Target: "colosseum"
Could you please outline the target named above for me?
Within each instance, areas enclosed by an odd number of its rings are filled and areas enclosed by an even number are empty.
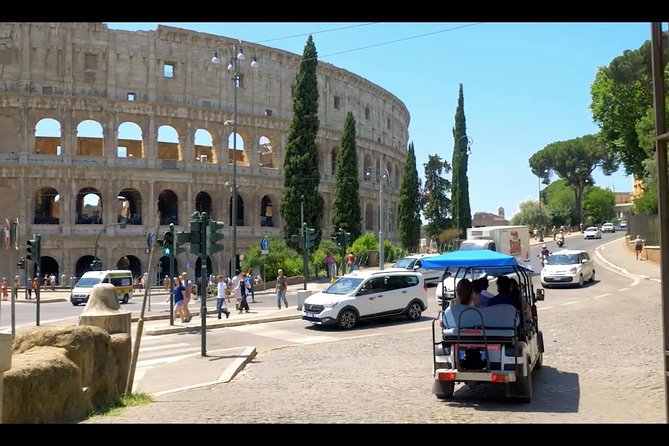
[[[42,273],[59,277],[79,276],[89,269],[96,252],[104,269],[127,268],[138,276],[148,268],[147,235],[159,225],[159,236],[173,223],[178,231],[187,229],[193,211],[207,211],[211,218],[232,226],[232,164],[237,164],[237,258],[264,236],[282,236],[279,206],[283,183],[283,153],[292,113],[292,90],[302,55],[225,37],[160,25],[156,30],[131,32],[109,29],[104,23],[0,23],[0,170],[0,206],[6,219],[19,219],[20,245],[12,261],[5,250],[0,272],[7,277],[13,276],[18,258],[26,254],[26,243],[32,234],[42,234]],[[360,191],[364,230],[378,232],[380,184],[383,180],[383,230],[388,238],[397,242],[397,210],[400,180],[405,162],[410,114],[403,102],[386,90],[349,71],[321,62],[318,66],[319,110],[320,127],[318,135],[320,190],[326,202],[322,223],[325,238],[330,236],[335,164],[345,115],[350,110],[356,119]],[[239,60],[236,133],[228,125],[234,118],[234,87],[225,57],[241,47],[248,58]],[[207,271],[228,272],[233,264],[230,243],[226,239],[226,250],[207,258]],[[177,270],[189,270],[193,277],[200,276],[201,260],[182,253],[177,258]],[[167,272],[168,258],[162,257],[152,269],[160,277]],[[211,63],[215,51],[221,54],[224,63]],[[251,68],[250,59],[260,63]],[[34,275],[34,264],[27,269]]]

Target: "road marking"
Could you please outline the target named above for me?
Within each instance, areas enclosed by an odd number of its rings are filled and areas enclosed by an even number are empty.
[[[639,284],[640,280],[639,276],[633,274],[629,272],[623,268],[616,265],[612,263],[607,260],[601,255],[600,250],[604,250],[607,245],[614,243],[620,243],[621,238],[617,238],[603,245],[601,245],[595,249],[594,254],[598,263],[603,267],[617,274],[625,276],[633,280],[633,281],[629,286],[633,287]]]
[[[572,301],[570,302],[563,303],[560,305],[565,306],[563,305],[568,305],[580,302],[578,301]]]
[[[180,347],[186,347],[190,344],[186,343],[174,343],[170,344],[167,344],[143,348],[140,344],[140,353],[164,349]]]
[[[622,288],[620,289],[616,290],[619,292],[627,291],[631,289],[632,288]]]
[[[543,310],[547,309],[554,308],[554,306],[541,306],[543,307],[539,307],[537,308],[538,312],[539,310]]]
[[[143,360],[150,360],[147,358],[158,358],[160,357],[169,358],[169,356],[164,356],[167,352],[163,351],[146,354],[140,350],[140,357]],[[175,349],[175,353],[177,351],[180,353],[200,351],[200,347],[191,347],[185,348]],[[168,348],[172,347],[171,345],[167,345]]]
[[[268,329],[268,324],[255,324],[229,328],[233,330],[270,338],[277,340],[282,340],[298,344],[312,344],[322,342],[326,342],[330,340],[338,340],[334,337],[325,335],[305,335],[297,333],[293,331],[278,329]]]
[[[597,295],[599,296],[594,296],[595,300],[596,299],[610,295],[610,293],[604,293],[606,294]]]
[[[174,355],[175,356],[162,357],[151,359],[139,361],[137,363],[137,368],[140,368],[160,364],[165,364],[177,362],[192,356],[196,353],[190,353],[192,354]],[[200,348],[196,348],[196,350],[200,350]]]

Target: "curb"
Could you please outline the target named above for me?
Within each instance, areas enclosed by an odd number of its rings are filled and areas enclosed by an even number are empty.
[[[207,323],[207,330],[212,329],[231,327],[254,324],[292,320],[297,319],[301,319],[301,313],[296,314],[249,319],[234,321],[236,320]],[[181,325],[177,326],[159,327],[151,327],[145,330],[144,334],[150,336],[169,334],[184,332],[201,332],[201,324],[196,325],[186,326]]]
[[[49,299],[40,299],[40,305],[42,304],[58,302],[68,302],[69,300],[70,299],[62,298],[51,298]],[[15,303],[36,304],[37,302],[38,301],[34,298],[30,299],[17,299],[16,298]],[[9,299],[7,302],[10,303]]]

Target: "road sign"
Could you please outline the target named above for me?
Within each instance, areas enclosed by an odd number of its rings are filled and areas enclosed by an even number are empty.
[[[263,238],[260,243],[260,246],[263,251],[265,251],[269,250],[269,241],[267,238]]]
[[[150,250],[152,246],[155,238],[155,234],[151,233],[148,233],[147,236],[147,246]]]
[[[269,250],[265,249],[264,248],[261,252],[262,255],[267,255],[269,254]]]

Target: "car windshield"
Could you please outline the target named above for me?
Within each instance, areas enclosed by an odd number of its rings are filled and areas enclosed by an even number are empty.
[[[95,278],[91,277],[84,277],[86,278],[81,278],[77,284],[76,283],[76,287],[81,288],[90,288],[94,286],[95,285],[100,283],[101,279],[96,277]]]
[[[573,265],[579,263],[578,258],[578,254],[554,254],[548,257],[548,265]]]
[[[357,288],[364,279],[359,278],[347,277],[343,277],[338,280],[326,289],[323,293],[332,294],[343,295],[348,294]]]
[[[393,268],[398,268],[407,269],[412,268],[416,260],[417,259],[409,258],[403,258],[393,265]]]
[[[597,228],[593,227],[588,227],[586,230],[586,232],[596,232],[597,230]]]

